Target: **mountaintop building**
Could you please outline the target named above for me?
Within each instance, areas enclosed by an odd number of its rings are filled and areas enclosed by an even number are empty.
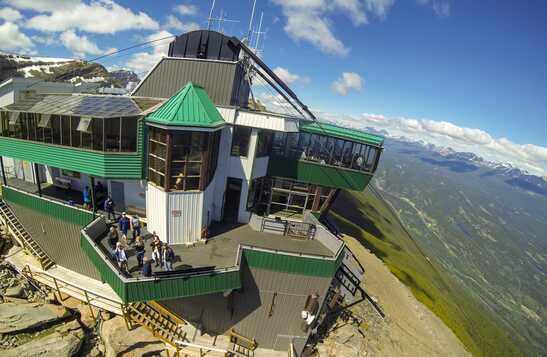
[[[53,287],[96,306],[124,316],[129,326],[144,325],[165,341],[174,352],[208,351],[212,355],[300,355],[330,311],[359,298],[363,270],[325,215],[340,189],[364,190],[375,173],[383,148],[383,137],[318,121],[296,95],[240,40],[212,31],[197,30],[177,37],[169,47],[168,56],[160,60],[129,96],[29,93],[0,109],[0,149],[2,173],[1,221],[38,264],[27,264],[30,274]],[[119,265],[113,255],[110,227],[117,224],[106,215],[104,201],[110,196],[117,212],[141,220],[146,258],[151,258],[153,234],[172,248],[175,256],[172,272],[155,266],[150,277],[141,272],[131,229],[128,234],[127,267]],[[265,111],[252,97],[252,79],[260,75],[301,116]]]

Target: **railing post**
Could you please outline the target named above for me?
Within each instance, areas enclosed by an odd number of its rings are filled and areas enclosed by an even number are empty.
[[[55,287],[56,287],[59,297],[60,301],[64,301],[59,287],[57,281],[55,277],[53,277]]]
[[[86,290],[84,290],[84,294],[90,311],[92,317],[95,323],[97,322],[95,315],[93,311],[92,304],[91,306],[90,300],[88,294]]]
[[[7,182],[7,178],[5,172],[4,164],[3,162],[3,158],[4,157],[0,156],[0,163],[2,175],[3,182],[4,186],[8,186]]]

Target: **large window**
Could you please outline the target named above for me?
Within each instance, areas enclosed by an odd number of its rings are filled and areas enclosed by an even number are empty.
[[[309,184],[278,177],[270,178],[266,177],[262,177],[253,180],[250,185],[248,198],[247,207],[260,214],[264,214],[297,215],[302,214],[304,210],[319,211],[325,208],[327,203],[335,190],[327,187]]]
[[[378,162],[381,148],[338,138],[301,132],[302,133],[285,133],[277,132],[273,134],[272,153],[274,155],[315,162],[328,165],[337,166],[363,171],[374,172]]]
[[[138,117],[110,118],[96,118],[88,116],[73,116],[15,112],[0,112],[0,136],[10,137],[46,143],[98,151],[125,152],[133,152],[137,151]]]
[[[270,153],[273,137],[273,132],[268,130],[260,130],[258,134],[257,142],[256,157],[261,157],[268,156]]]
[[[150,126],[149,135],[149,180],[166,190],[181,191],[204,190],[213,178],[216,169],[218,158],[218,149],[220,137],[220,131],[212,133],[204,132],[170,131]]]
[[[239,126],[235,126],[233,129],[232,143],[231,150],[231,156],[247,156],[248,152],[251,134],[252,129],[249,127]]]

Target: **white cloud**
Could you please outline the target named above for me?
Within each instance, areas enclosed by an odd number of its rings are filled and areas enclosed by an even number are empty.
[[[132,55],[125,66],[140,75],[145,74],[163,57],[167,56],[169,44],[173,39],[168,39],[156,42],[151,52],[142,52]],[[150,41],[171,36],[174,34],[164,30],[163,30],[145,37],[144,41]]]
[[[131,9],[123,7],[111,0],[93,0],[89,2],[85,2],[65,0],[60,3],[56,1],[42,1],[12,0],[12,6],[36,11],[41,14],[34,16],[27,21],[26,26],[32,29],[45,32],[60,32],[68,30],[76,30],[94,33],[113,33],[133,29],[140,29],[154,30],[159,28],[158,23],[143,12],[134,13]]]
[[[421,5],[426,5],[431,7],[436,15],[439,17],[446,17],[450,15],[451,7],[451,5],[450,0],[417,0],[417,2]]]
[[[298,75],[294,73],[291,73],[288,69],[281,67],[277,67],[273,69],[273,71],[277,76],[287,84],[289,85],[296,82],[302,82],[300,83],[306,84],[310,82],[311,81],[309,77],[303,76]]]
[[[190,4],[185,3],[187,4],[180,4],[176,6],[175,7],[175,11],[179,13],[180,15],[185,16],[189,16],[196,15],[198,11],[198,10],[197,6]]]
[[[481,129],[460,127],[450,122],[400,117],[389,118],[382,115],[365,113],[358,117],[345,116],[325,113],[323,117],[344,126],[362,129],[369,127],[387,131],[391,137],[403,137],[413,140],[422,140],[443,147],[450,147],[455,150],[460,151],[473,152],[490,161],[508,163],[537,175],[547,176],[547,147],[530,144],[517,144],[505,138],[496,138]]]
[[[88,39],[86,35],[78,36],[74,31],[70,30],[64,32],[60,35],[60,39],[64,46],[80,57],[84,57],[88,54],[94,55],[98,55],[114,51],[115,49],[102,50],[92,41]]]
[[[361,91],[363,87],[363,80],[360,75],[354,72],[343,72],[341,77],[331,84],[331,88],[334,92],[339,94],[343,96],[347,95],[351,91]]]
[[[368,11],[371,12],[380,18],[384,20],[388,12],[393,5],[395,1],[396,0],[366,0],[366,6]]]
[[[58,42],[57,36],[54,34],[49,33],[43,36],[35,35],[31,37],[32,40],[37,43],[48,46],[54,45],[58,43],[57,40]]]
[[[11,22],[5,22],[0,25],[0,43],[3,49],[10,50],[23,50],[28,51],[33,47],[33,43],[29,37],[19,30],[19,26]]]
[[[183,33],[192,31],[197,30],[200,28],[199,24],[192,22],[184,23],[181,21],[176,17],[172,15],[168,15],[167,20],[167,22],[164,27],[167,29],[170,29]]]
[[[298,1],[294,0],[272,0],[275,4],[280,5],[287,20],[284,30],[294,41],[304,41],[308,42],[325,53],[341,56],[347,55],[351,50],[334,34],[334,29],[333,22],[331,18],[333,14],[342,14],[350,18],[355,26],[363,25],[368,23],[367,15],[367,11],[374,15],[384,19],[395,0],[302,0]]]
[[[6,21],[11,22],[15,22],[19,20],[23,17],[21,13],[18,11],[14,9],[9,7],[4,7],[6,8],[0,8],[0,18]]]
[[[54,11],[58,9],[63,8],[73,7],[77,5],[82,1],[78,0],[17,0],[4,0],[4,2],[12,6],[20,9],[31,10],[38,12],[49,12]]]

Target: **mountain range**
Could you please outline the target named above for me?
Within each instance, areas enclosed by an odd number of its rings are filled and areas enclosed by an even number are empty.
[[[480,306],[491,314],[498,323],[527,354],[545,355],[547,351],[547,299],[547,189],[547,181],[543,178],[531,175],[511,165],[489,162],[472,153],[463,153],[423,143],[389,139],[385,143],[385,150],[373,182],[374,188],[383,195],[427,257],[441,265],[467,294],[473,297]]]
[[[137,85],[140,80],[138,76],[134,72],[122,69],[110,71],[100,64],[86,61],[63,58],[37,57],[3,53],[0,53],[0,83],[12,77],[26,77],[39,78],[48,81],[60,81],[74,83],[98,83],[105,87],[122,88],[128,93]]]

